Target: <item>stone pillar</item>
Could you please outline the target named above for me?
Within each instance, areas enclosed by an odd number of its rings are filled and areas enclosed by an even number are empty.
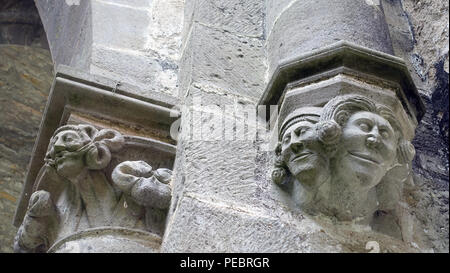
[[[261,233],[256,232],[244,239],[238,234],[242,231],[250,234],[254,223],[276,224],[276,218],[259,219],[258,211],[264,207],[265,200],[259,196],[264,186],[255,177],[257,151],[255,125],[255,105],[263,89],[265,68],[264,37],[264,0],[241,1],[237,0],[226,1],[216,0],[195,0],[186,2],[182,59],[180,63],[180,96],[184,105],[180,122],[182,129],[178,139],[177,156],[174,168],[174,180],[173,205],[169,215],[170,220],[161,250],[168,252],[227,252],[258,251]]]
[[[404,193],[413,187],[411,161],[414,156],[414,148],[411,143],[415,128],[426,111],[404,61],[392,55],[393,51],[382,7],[379,1],[345,0],[341,1],[268,1],[267,46],[269,81],[259,105],[279,105],[277,125],[274,129],[277,141],[272,179],[289,197],[304,214],[313,217],[313,221],[329,233],[326,222],[333,220],[332,230],[339,233],[353,230],[360,238],[332,236],[335,240],[363,245],[369,233],[375,232],[381,236],[375,241],[382,251],[396,251],[397,246],[406,251],[424,251],[430,246],[409,209]],[[322,248],[322,239],[311,240],[312,245]],[[344,225],[358,225],[360,229],[348,228]],[[389,239],[398,240],[396,247]]]
[[[309,0],[305,1],[295,0],[267,0],[267,7],[266,29],[267,37],[267,49],[269,69],[269,76],[284,61],[335,43],[339,41],[346,41],[375,50],[393,55],[392,46],[382,7],[379,0],[321,0],[317,1]]]

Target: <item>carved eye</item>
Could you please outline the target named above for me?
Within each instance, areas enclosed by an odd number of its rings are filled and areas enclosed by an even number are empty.
[[[288,144],[289,143],[291,138],[290,134],[286,135],[283,139],[283,144]]]
[[[307,132],[309,128],[305,127],[301,127],[301,128],[296,129],[296,135],[300,136],[301,135],[302,135]]]
[[[380,132],[380,136],[381,134],[382,138],[386,139],[390,137],[390,135],[388,131],[384,129],[381,129]]]
[[[361,122],[359,125],[360,129],[365,132],[369,132],[370,130],[370,126],[369,124],[365,122]]]

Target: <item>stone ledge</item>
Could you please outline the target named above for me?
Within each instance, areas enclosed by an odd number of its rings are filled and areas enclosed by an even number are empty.
[[[285,92],[288,84],[306,78],[331,70],[341,67],[345,67],[361,73],[367,74],[397,83],[401,86],[402,90],[407,101],[400,97],[399,98],[402,103],[410,106],[405,109],[411,117],[415,117],[419,123],[425,112],[425,107],[403,60],[394,56],[350,43],[345,41],[341,41],[332,45],[289,59],[281,61],[272,76],[258,104],[259,105],[276,105]]]
[[[55,242],[52,247],[48,250],[48,253],[74,253],[78,252],[91,253],[103,253],[107,252],[118,253],[152,253],[159,252],[159,248],[161,244],[161,237],[155,234],[134,229],[115,227],[100,227],[98,228],[93,228],[72,234]]]

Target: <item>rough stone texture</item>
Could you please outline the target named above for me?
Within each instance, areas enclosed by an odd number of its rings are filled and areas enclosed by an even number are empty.
[[[232,0],[228,1],[208,0],[105,0],[79,1],[81,5],[67,5],[68,1],[52,1],[36,0],[56,65],[64,64],[139,87],[131,92],[142,97],[159,91],[178,97],[188,105],[194,96],[201,96],[204,104],[225,105],[254,105],[262,93],[269,76],[265,75],[268,61],[271,69],[276,68],[277,57],[286,58],[290,51],[287,47],[277,48],[280,39],[272,29],[291,24],[292,35],[286,35],[285,40],[302,34],[319,33],[317,42],[293,44],[301,52],[346,38],[380,51],[390,52],[386,29],[381,19],[384,13],[388,24],[394,53],[407,61],[429,109],[437,109],[428,112],[418,130],[415,145],[418,151],[414,164],[416,190],[411,191],[409,202],[416,210],[416,217],[430,228],[424,231],[431,238],[433,251],[448,251],[448,162],[446,158],[447,139],[441,137],[440,129],[448,135],[448,71],[448,3],[435,0],[414,1],[410,0],[376,0],[344,0],[350,7],[345,9],[334,1],[314,1],[325,7],[322,21],[312,16],[310,24],[299,30],[305,18],[299,18],[299,24],[290,22],[289,14],[295,15],[302,4],[313,1],[285,0]],[[259,251],[302,251],[306,252],[325,251],[369,251],[360,243],[370,240],[381,242],[383,252],[391,245],[390,251],[417,251],[390,239],[373,234],[356,237],[342,229],[340,233],[326,223],[322,223],[324,231],[309,219],[304,219],[289,202],[289,198],[270,181],[273,153],[261,150],[261,140],[231,141],[191,141],[183,133],[178,142],[172,203],[167,230],[163,239],[162,251]],[[23,177],[16,179],[13,175],[23,175],[28,159],[15,163],[1,163],[7,170],[2,175],[0,187],[12,181],[23,181]],[[18,196],[20,189],[17,185],[11,190],[0,192],[0,206],[14,206],[13,201]],[[0,234],[9,233],[6,246],[0,240],[0,251],[10,251],[14,232],[0,230]],[[25,149],[13,138],[9,138],[15,146],[10,150],[2,147],[2,156],[14,155],[14,147]],[[214,120],[207,117],[196,121],[205,128],[214,127]],[[28,138],[27,143],[33,143],[31,130],[22,128]],[[8,128],[20,128],[21,122],[13,122]],[[187,125],[189,115],[183,115],[181,123]],[[234,132],[238,132],[245,122],[239,121]],[[270,56],[272,49],[280,51],[278,57]],[[330,7],[340,16],[328,16]],[[30,156],[31,145],[23,155]],[[352,33],[354,26],[361,36]],[[349,27],[335,32],[342,25]],[[20,117],[12,114],[7,120]],[[443,150],[442,155],[435,155],[438,150]]]
[[[138,86],[141,90],[139,95],[145,96],[146,93],[161,92],[171,94],[177,93],[178,49],[180,45],[181,18],[182,7],[179,0],[171,1],[157,1],[148,1],[145,6],[132,3],[125,5],[107,1],[92,1],[93,20],[92,25],[93,30],[92,53],[90,72],[96,74],[111,78],[121,82],[126,82]]]
[[[297,219],[287,213],[284,218],[289,221],[284,221],[265,212],[242,207],[234,207],[214,199],[202,200],[204,196],[194,195],[184,195],[176,212],[173,216],[177,222],[172,222],[163,243],[162,251],[173,252],[297,252],[310,252],[316,250],[308,244],[308,240],[314,240],[316,236],[321,236],[320,228],[306,219]],[[323,245],[331,252],[340,250],[335,242],[328,245],[325,238]],[[185,230],[188,225],[190,229]]]
[[[88,68],[91,51],[92,35],[92,22],[91,1],[79,1],[79,5],[68,5],[66,1],[45,1],[37,0],[35,2],[45,30],[55,67],[60,64],[68,65],[82,69]]]
[[[0,45],[0,91],[1,95],[0,102],[0,155],[0,223],[0,252],[12,252],[12,242],[17,229],[12,226],[13,215],[22,189],[27,167],[44,109],[53,76],[53,66],[49,51],[44,49],[15,45]]]
[[[0,5],[0,44],[18,44],[48,49],[48,44],[42,24],[33,1],[31,0],[4,0]]]
[[[182,24],[183,20],[183,0],[126,1],[106,0],[80,1],[77,5],[69,1],[43,1],[37,0],[36,4],[46,30],[55,65],[63,64],[113,79],[119,82],[132,84],[139,88],[137,95],[145,96],[150,93],[159,92],[174,95],[178,94],[177,76]]]
[[[276,208],[257,209],[250,207],[237,207],[206,196],[189,194],[182,197],[179,201],[179,205],[174,215],[176,222],[170,222],[160,251],[165,252],[270,252],[274,253],[295,252],[303,253],[326,252],[368,252],[367,242],[373,241],[379,242],[380,252],[418,252],[416,248],[404,244],[396,239],[363,229],[356,233],[351,231],[351,227],[342,226],[338,227],[334,224],[318,218],[312,219],[292,209]]]
[[[448,137],[449,112],[448,97],[448,47],[449,19],[448,14],[449,6],[448,1],[441,1],[427,0],[423,1],[403,0],[389,1],[382,1],[394,47],[395,54],[406,61],[412,76],[425,104],[427,111],[416,131],[416,136],[413,143],[416,148],[416,156],[413,162],[413,167],[415,174],[416,191],[411,196],[411,200],[415,200],[416,215],[428,228],[426,232],[432,242],[434,250],[440,252],[448,252],[449,246],[448,194],[449,186]]]
[[[214,0],[205,0],[201,1],[196,1],[196,18],[199,18],[199,23],[206,25],[213,28],[221,29],[234,34],[244,35],[251,37],[260,38],[264,35],[262,26],[264,18],[264,1],[252,1],[232,0],[228,1]]]
[[[263,91],[264,71],[264,67],[262,63],[264,55],[263,46],[263,42],[259,39],[241,35],[235,35],[222,30],[218,30],[198,23],[193,26],[190,35],[189,45],[182,58],[181,84],[181,88],[189,87],[189,83],[187,79],[207,92],[212,92],[218,94],[231,94],[256,100]]]

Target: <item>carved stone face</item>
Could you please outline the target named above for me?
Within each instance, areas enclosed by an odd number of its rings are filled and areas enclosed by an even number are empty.
[[[347,178],[349,182],[354,181],[355,174],[359,182],[358,186],[370,188],[378,184],[389,168],[392,164],[396,156],[397,140],[394,130],[388,121],[379,115],[369,112],[361,111],[351,115],[343,128],[340,146],[336,157],[337,159],[336,170],[342,177]]]
[[[80,172],[84,166],[83,157],[83,153],[77,151],[84,145],[83,141],[77,132],[72,130],[67,130],[59,133],[52,138],[50,154],[51,158],[54,160],[56,169],[59,174],[66,177],[69,177]]]
[[[315,122],[304,120],[298,122],[287,129],[281,139],[281,155],[290,172],[302,183],[311,184],[319,172],[328,171],[328,161],[325,157],[324,149],[318,139],[315,128]]]

